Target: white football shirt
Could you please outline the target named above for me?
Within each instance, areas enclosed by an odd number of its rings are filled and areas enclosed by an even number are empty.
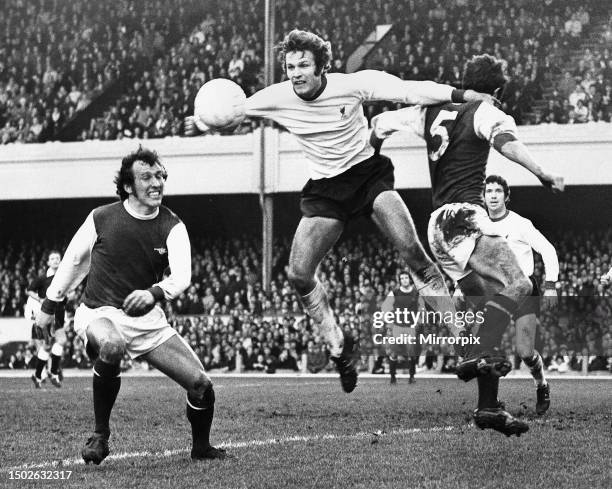
[[[452,87],[428,81],[406,81],[384,72],[372,70],[365,70],[349,74],[337,73],[326,74],[327,85],[321,94],[313,100],[304,100],[295,93],[290,81],[281,82],[262,89],[247,99],[246,108],[247,116],[262,117],[270,119],[284,127],[296,137],[309,163],[309,170],[312,179],[330,178],[339,174],[373,155],[374,151],[369,143],[368,124],[361,104],[366,101],[384,100],[412,104],[430,105],[451,100]]]
[[[506,239],[515,255],[522,270],[528,277],[532,275],[534,271],[534,262],[532,249],[540,254],[544,263],[545,273],[545,280],[555,282],[558,280],[559,270],[559,264],[557,254],[554,247],[534,226],[530,220],[523,217],[512,211],[508,211],[503,217],[496,219],[491,219],[493,229]]]

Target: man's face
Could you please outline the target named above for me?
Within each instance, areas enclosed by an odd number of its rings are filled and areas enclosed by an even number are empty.
[[[152,166],[141,161],[135,161],[132,167],[132,171],[134,176],[134,182],[133,186],[126,186],[126,190],[129,194],[129,203],[138,210],[145,212],[151,212],[158,208],[162,202],[164,186],[167,175],[165,169],[158,163]]]
[[[487,183],[485,187],[484,198],[487,209],[490,213],[493,212],[498,211],[501,209],[505,209],[505,200],[504,189],[500,184],[496,183]]]
[[[400,283],[400,287],[404,288],[408,288],[410,285],[410,277],[408,274],[404,273],[401,273],[399,279]]]
[[[59,253],[51,253],[48,258],[48,262],[47,263],[48,267],[56,271],[59,266],[61,259],[61,257]]]
[[[291,82],[294,90],[297,95],[304,98],[309,98],[313,96],[321,86],[322,81],[321,74],[316,75],[316,66],[314,56],[311,51],[291,51],[286,54],[285,61],[286,72],[287,76]]]

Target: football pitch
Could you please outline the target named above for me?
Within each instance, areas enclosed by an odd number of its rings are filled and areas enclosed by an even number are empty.
[[[534,414],[534,383],[525,379],[503,379],[500,394],[510,412],[528,419],[531,430],[520,438],[508,438],[497,432],[479,430],[472,425],[470,415],[475,399],[475,383],[464,384],[454,379],[419,379],[411,386],[402,378],[396,386],[388,385],[388,378],[361,379],[355,393],[344,395],[336,378],[215,378],[216,412],[212,438],[214,444],[226,447],[232,459],[192,463],[189,457],[190,431],[184,412],[184,392],[164,377],[125,377],[111,420],[111,455],[99,466],[83,465],[79,452],[93,425],[91,378],[67,378],[61,390],[48,386],[35,392],[28,378],[0,378],[0,487],[157,488],[456,488],[611,488],[612,382],[608,380],[551,380],[552,407],[543,418]],[[16,474],[39,473],[52,478],[51,472],[62,473],[65,480],[15,480]]]

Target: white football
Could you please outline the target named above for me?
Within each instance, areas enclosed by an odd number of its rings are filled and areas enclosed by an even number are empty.
[[[213,129],[229,129],[235,127],[243,121],[245,117],[245,111],[246,95],[240,86],[232,81],[227,79],[214,79],[205,83],[199,90],[196,96],[194,104],[194,115],[196,120]]]

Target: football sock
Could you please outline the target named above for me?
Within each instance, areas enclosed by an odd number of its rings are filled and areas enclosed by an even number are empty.
[[[98,358],[94,364],[93,371],[94,375],[93,380],[93,393],[95,424],[95,433],[100,434],[108,438],[110,435],[109,421],[111,412],[120,389],[121,381],[119,364],[115,365],[107,363]]]
[[[535,381],[537,386],[546,384],[546,381],[544,377],[543,366],[543,362],[541,356],[535,349],[533,355],[529,357],[524,357],[522,358],[525,363],[530,370],[530,372]]]
[[[415,357],[409,357],[408,361],[409,373],[410,377],[414,377],[416,368],[416,364],[417,358]]]
[[[411,273],[411,277],[420,295],[429,306],[436,312],[442,313],[443,317],[451,313],[454,318],[455,310],[455,306],[442,275],[436,264],[432,264],[424,268]],[[453,335],[457,336],[460,330],[453,322],[448,324]]]
[[[38,379],[42,379],[42,372],[47,364],[49,357],[49,353],[45,349],[41,347],[37,353],[37,358],[35,370],[35,375]]]
[[[389,357],[389,369],[391,377],[395,377],[396,376],[397,368],[397,358]]]
[[[478,386],[478,409],[489,408],[496,408],[498,404],[498,398],[499,378],[492,375],[487,375],[485,376],[481,376],[477,378]]]
[[[63,348],[58,343],[54,343],[51,349],[51,374],[57,375],[59,371],[60,364],[63,351]]]
[[[517,302],[510,298],[502,295],[496,295],[486,302],[484,310],[484,320],[478,331],[480,338],[480,345],[475,345],[477,351],[488,352],[500,346],[503,335],[512,317],[515,313],[518,307]]]
[[[342,330],[337,324],[332,310],[328,301],[327,295],[321,283],[317,279],[315,287],[310,293],[302,297],[302,302],[308,313],[319,326],[322,335],[328,343],[331,357],[339,357],[342,353],[344,342],[344,338]]]
[[[201,399],[197,399],[188,393],[187,397],[186,414],[192,429],[192,440],[194,449],[200,449],[204,450],[210,446],[210,431],[214,415],[214,408],[215,396],[212,384],[205,392]]]

